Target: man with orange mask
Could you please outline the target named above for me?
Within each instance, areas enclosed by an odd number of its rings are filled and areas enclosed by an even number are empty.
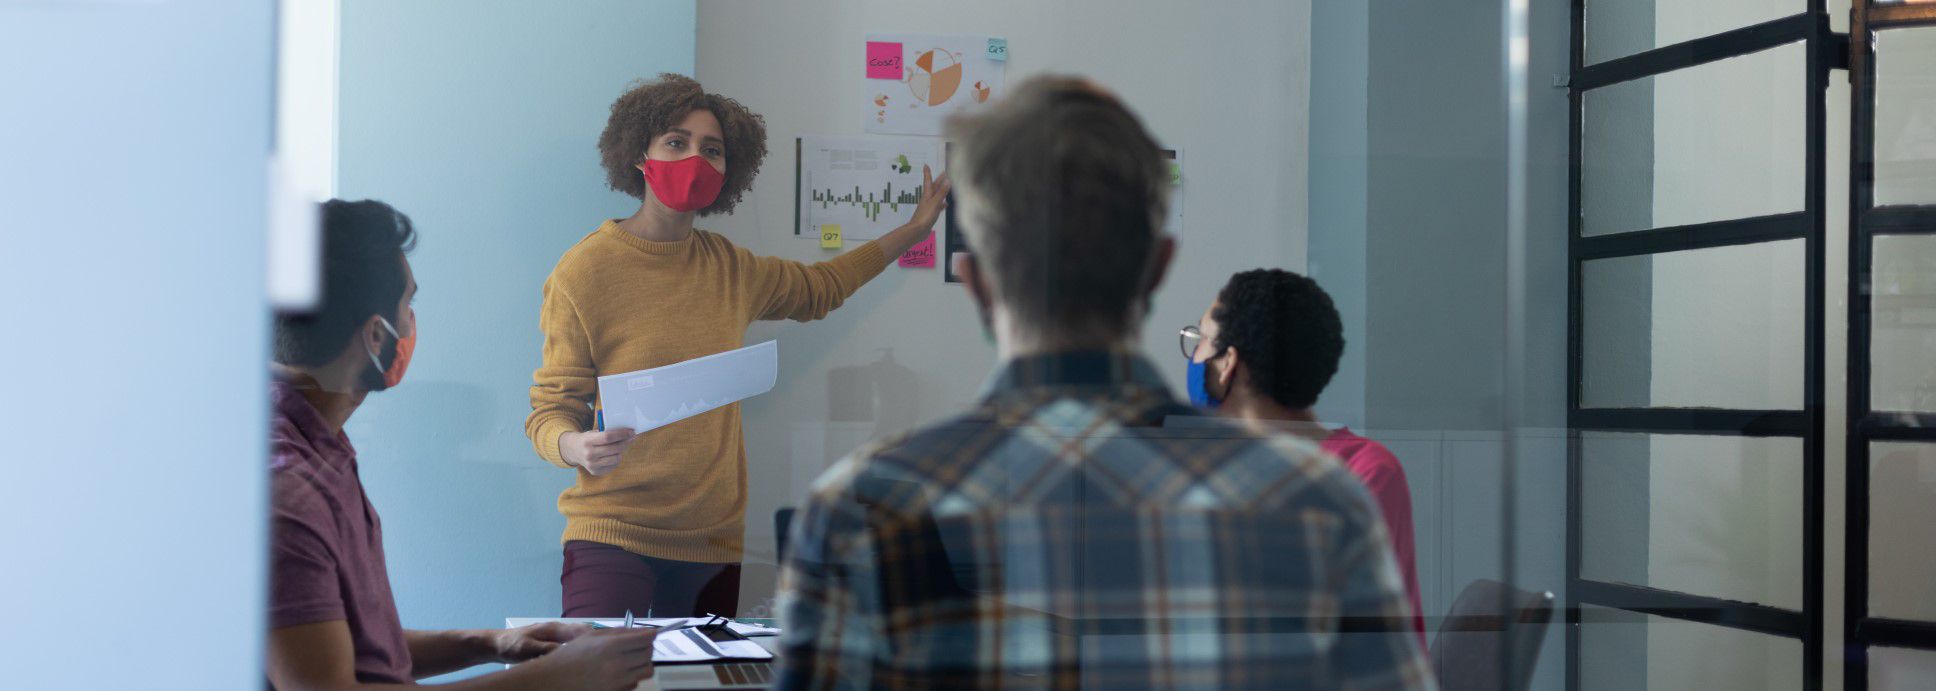
[[[585,625],[544,624],[512,630],[414,631],[402,628],[388,580],[379,517],[363,491],[355,451],[342,428],[370,393],[398,387],[407,372],[418,331],[411,303],[416,287],[406,255],[416,237],[409,219],[381,201],[337,201],[323,205],[323,295],[317,310],[276,317],[270,436],[272,485],[271,571],[267,673],[273,687],[282,691],[375,689],[411,685],[413,680],[486,663],[523,663],[513,669],[452,684],[451,689],[630,689],[651,674],[651,634],[634,631],[591,632]]]

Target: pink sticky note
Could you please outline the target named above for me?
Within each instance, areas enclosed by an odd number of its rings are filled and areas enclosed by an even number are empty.
[[[866,79],[877,79],[900,80],[903,74],[903,44],[895,42],[875,42],[871,41],[866,43],[867,63]]]
[[[898,265],[904,268],[935,268],[935,240],[932,232],[928,237],[911,248],[899,258]]]

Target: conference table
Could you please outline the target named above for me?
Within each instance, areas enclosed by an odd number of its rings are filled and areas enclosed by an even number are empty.
[[[744,665],[748,663],[721,662],[723,663],[661,665],[656,668],[654,676],[635,687],[633,691],[672,691],[680,689],[719,688],[750,688],[741,686],[729,687],[718,684],[715,669],[723,665]],[[509,617],[505,619],[505,628],[513,628],[546,622],[589,623],[597,621],[610,622],[610,618]],[[774,662],[776,670],[779,653],[779,636],[758,636],[750,639],[776,656]],[[771,619],[751,618],[739,618],[734,621],[772,626],[776,624]]]

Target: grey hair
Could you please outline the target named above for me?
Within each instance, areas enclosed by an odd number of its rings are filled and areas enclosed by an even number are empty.
[[[1047,74],[1024,81],[989,109],[950,119],[947,134],[956,142],[949,165],[958,196],[957,223],[996,297],[1020,325],[1040,334],[1119,340],[1136,331],[1147,295],[1167,202],[1168,180],[1161,150],[1137,117],[1116,98],[1085,79]]]

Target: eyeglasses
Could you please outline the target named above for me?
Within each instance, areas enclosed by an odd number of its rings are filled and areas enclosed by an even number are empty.
[[[1181,351],[1186,360],[1194,361],[1197,348],[1204,338],[1199,327],[1195,325],[1189,325],[1179,330],[1179,343]]]

